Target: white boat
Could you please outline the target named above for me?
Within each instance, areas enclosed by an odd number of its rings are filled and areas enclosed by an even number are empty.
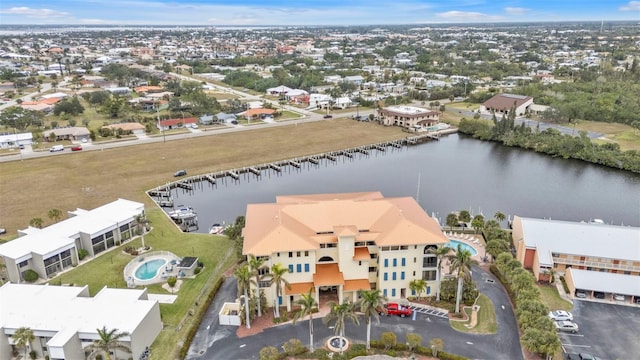
[[[218,235],[223,234],[226,228],[225,226],[221,225],[216,223],[212,225],[209,231],[209,234],[214,234]]]
[[[194,217],[196,216],[196,214],[192,208],[183,205],[179,205],[176,209],[168,212],[169,215],[173,220]]]

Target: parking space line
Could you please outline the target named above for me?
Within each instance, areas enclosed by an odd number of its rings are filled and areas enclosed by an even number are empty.
[[[580,345],[568,344],[564,344],[563,342],[562,346],[571,347],[578,347],[587,348],[591,348],[591,346],[587,345]]]

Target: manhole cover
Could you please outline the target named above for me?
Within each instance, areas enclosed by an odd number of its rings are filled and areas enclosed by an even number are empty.
[[[491,279],[486,279],[486,282],[489,283],[495,283],[495,281]]]

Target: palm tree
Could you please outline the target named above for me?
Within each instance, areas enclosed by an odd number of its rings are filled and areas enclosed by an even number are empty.
[[[494,215],[494,219],[500,222],[504,221],[506,218],[505,214],[499,211],[497,211]]]
[[[150,222],[146,217],[144,212],[141,213],[135,216],[134,221],[135,219],[135,224],[137,228],[137,232],[141,235],[142,245],[143,248],[145,248],[144,235],[146,230],[147,224],[151,223]]]
[[[24,347],[25,351],[24,356],[25,360],[27,357],[27,351],[30,344],[35,338],[33,331],[27,327],[21,327],[16,330],[12,337],[17,347]]]
[[[360,308],[360,310],[363,314],[367,327],[367,336],[366,349],[369,350],[370,346],[371,318],[373,317],[378,324],[379,322],[379,317],[378,310],[383,306],[387,299],[382,295],[378,289],[374,289],[376,290],[360,291],[359,294],[361,298],[358,303]]]
[[[415,279],[411,281],[410,280],[409,288],[418,295],[418,301],[422,300],[420,294],[426,289],[427,285],[427,284],[426,280],[422,279]]]
[[[334,302],[329,302],[329,304],[331,311],[323,320],[325,324],[335,322],[334,327],[334,335],[340,335],[341,339],[345,339],[345,319],[351,319],[355,325],[359,325],[359,321],[358,316],[355,311],[355,305],[350,302],[345,302],[340,305]],[[340,354],[342,355],[344,346],[340,346]]]
[[[130,335],[126,332],[117,332],[117,329],[107,330],[106,325],[101,329],[97,329],[99,339],[95,340],[89,347],[91,349],[95,351],[92,354],[91,358],[95,358],[96,355],[101,352],[104,352],[107,360],[111,360],[110,351],[114,350],[114,359],[117,360],[117,350],[121,350],[131,354],[130,348],[119,341],[120,339]]]
[[[313,296],[312,293],[313,288],[310,288],[308,294],[302,294],[300,299],[296,300],[294,303],[301,306],[300,310],[294,314],[293,321],[294,325],[298,320],[303,318],[308,315],[309,317],[309,327],[310,341],[309,352],[312,353],[314,352],[313,341],[313,308],[318,305]]]
[[[271,267],[270,280],[270,285],[274,285],[275,283],[276,299],[274,300],[275,314],[276,317],[280,317],[279,306],[279,300],[281,296],[282,290],[283,285],[290,289],[291,287],[288,281],[284,278],[284,274],[288,273],[288,269],[283,267],[280,263],[276,263]]]
[[[48,217],[55,222],[56,222],[62,218],[62,211],[59,209],[54,208],[49,210],[48,211]]]
[[[469,250],[465,249],[464,250],[459,243],[456,253],[447,257],[451,260],[450,273],[455,272],[458,279],[457,293],[456,297],[455,314],[458,314],[460,311],[460,303],[462,296],[463,284],[464,280],[470,278],[470,269],[472,265],[477,264],[477,262],[471,258],[472,254]]]
[[[440,301],[441,279],[442,261],[445,257],[449,255],[452,249],[447,246],[440,246],[442,247],[433,248],[428,251],[436,256],[437,260],[437,271],[436,275],[437,281],[436,297],[436,301]]]
[[[262,316],[261,310],[260,297],[260,287],[259,285],[262,278],[260,271],[264,263],[264,259],[260,258],[250,255],[249,258],[249,264],[252,277],[255,277],[254,283],[256,284],[257,292],[257,307],[258,317]]]
[[[243,292],[245,301],[246,319],[246,327],[250,329],[250,304],[249,299],[248,292],[251,282],[251,275],[248,264],[244,264],[243,266],[239,267],[234,270],[234,275],[237,279],[238,293]]]

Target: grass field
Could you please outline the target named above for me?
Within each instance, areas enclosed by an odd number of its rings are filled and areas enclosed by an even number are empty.
[[[636,130],[628,125],[617,123],[611,123],[588,121],[580,121],[576,126],[577,130],[593,131],[596,132],[604,133],[606,138],[614,142],[618,143],[622,151],[631,150],[640,150],[640,130]]]
[[[573,308],[573,304],[561,298],[555,286],[539,285],[538,287],[540,291],[541,295],[541,301],[548,306],[550,310],[565,310],[569,311]]]
[[[0,226],[7,229],[7,235],[0,235],[0,239],[7,239],[16,234],[17,229],[26,228],[32,218],[39,217],[43,219],[46,226],[52,224],[46,215],[49,209],[57,208],[64,212],[78,208],[91,209],[120,198],[144,202],[149,206],[153,204],[143,192],[148,189],[173,181],[173,173],[179,169],[186,169],[191,174],[206,173],[341,149],[405,137],[406,133],[395,127],[388,127],[342,119],[321,121],[266,129],[250,130],[236,133],[215,135],[97,151],[83,151],[56,156],[0,163],[0,194],[3,204],[0,208]]]
[[[480,295],[476,304],[480,307],[478,314],[478,321],[476,326],[470,329],[465,326],[470,323],[471,307],[465,307],[463,311],[468,315],[470,321],[450,321],[451,326],[458,331],[477,334],[495,334],[498,328],[493,303],[486,295],[480,294]]]

